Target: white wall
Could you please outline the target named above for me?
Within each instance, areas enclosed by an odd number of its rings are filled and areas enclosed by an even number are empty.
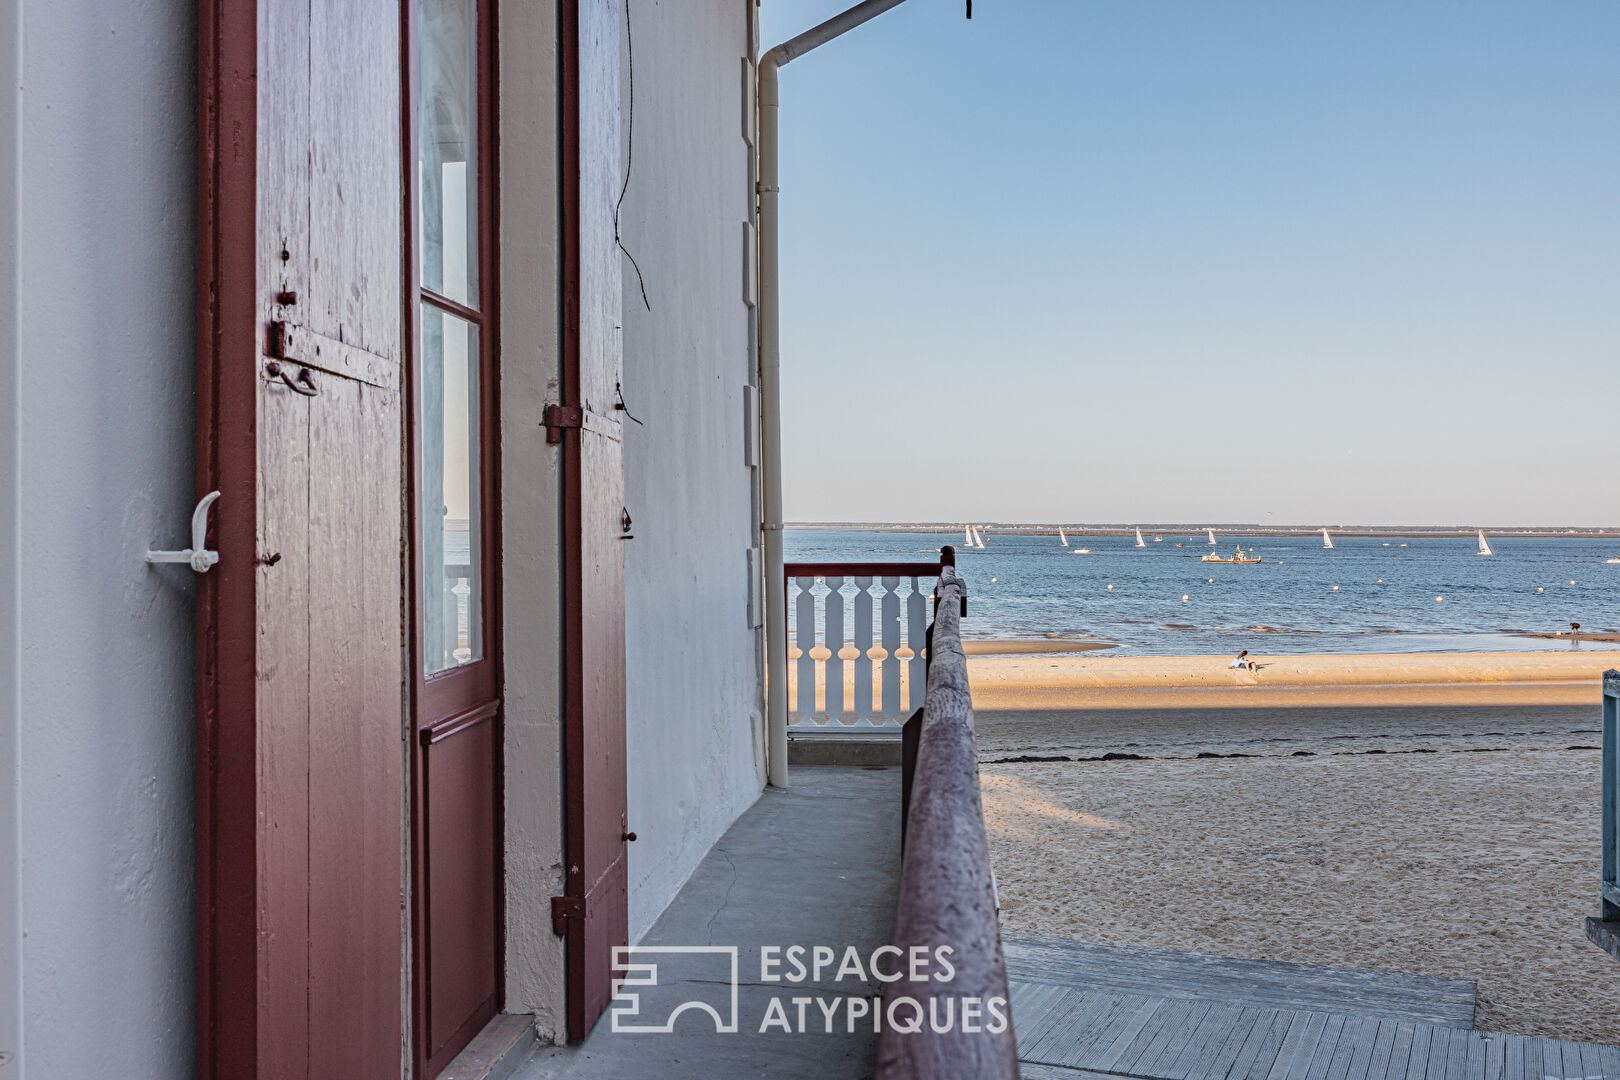
[[[21,709],[21,845],[26,1075],[33,1078],[189,1076],[193,1052],[193,831],[192,572],[184,566],[148,567],[142,559],[147,546],[184,547],[193,500],[195,51],[195,4],[188,0],[24,0],[22,14],[20,299]]]
[[[17,205],[20,32],[19,0],[0,0],[0,1079],[19,1077],[22,1040],[20,889],[19,873],[20,747],[18,673],[20,669],[18,445],[17,236],[19,222]]]
[[[623,56],[626,97],[633,74],[634,92],[632,167],[621,217],[621,237],[645,277],[648,311],[629,260],[624,261],[624,399],[641,424],[625,423],[626,495],[636,537],[626,545],[629,825],[640,837],[630,848],[630,938],[637,941],[676,893],[704,854],[758,794],[762,784],[758,753],[760,698],[756,632],[749,626],[747,549],[756,541],[751,474],[744,457],[744,388],[754,369],[751,314],[743,299],[743,225],[752,217],[751,150],[743,138],[742,62],[751,52],[753,0],[629,0],[632,55]]]

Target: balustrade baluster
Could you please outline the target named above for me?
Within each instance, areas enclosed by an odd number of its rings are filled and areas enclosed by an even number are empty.
[[[846,711],[845,690],[845,661],[840,654],[845,643],[844,600],[841,590],[844,581],[843,577],[827,577],[825,581],[829,590],[824,602],[824,622],[825,644],[830,654],[825,663],[825,682],[824,687],[825,711],[829,723],[838,724]]]
[[[873,602],[869,590],[873,581],[872,577],[858,576],[853,579],[857,590],[854,606],[854,645],[859,654],[855,660],[853,712],[857,722],[868,722],[871,715],[873,703],[873,671],[874,661],[871,655],[873,644]]]
[[[794,580],[799,589],[795,599],[796,623],[795,643],[800,653],[797,663],[797,697],[796,722],[807,727],[814,723],[816,693],[816,663],[810,654],[816,643],[815,619],[815,598],[811,590],[815,578],[801,577]]]
[[[901,663],[897,653],[901,644],[901,636],[899,598],[897,591],[900,578],[891,576],[880,579],[884,590],[881,603],[882,617],[882,644],[887,654],[882,666],[882,716],[885,723],[901,720],[900,706],[901,702],[900,687]]]

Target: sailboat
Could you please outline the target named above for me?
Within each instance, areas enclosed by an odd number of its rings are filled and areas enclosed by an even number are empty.
[[[1063,529],[1061,526],[1059,529],[1060,541],[1063,547],[1070,547]]]
[[[984,549],[985,545],[982,536],[977,528],[973,526],[972,531],[972,546],[977,549]]]
[[[1335,548],[1327,528],[1324,527],[1321,531],[1323,536],[1325,549],[1332,549]]]
[[[1144,548],[1146,544],[1140,529],[1138,526],[1135,531],[1136,541],[1135,547]]]
[[[1486,539],[1482,530],[1478,530],[1478,550],[1477,554],[1483,556],[1489,556],[1494,554]]]
[[[1209,539],[1208,541],[1210,546],[1216,546],[1217,542],[1212,529],[1206,529]]]
[[[973,547],[973,538],[971,528],[971,526],[964,525],[964,545],[968,547]]]

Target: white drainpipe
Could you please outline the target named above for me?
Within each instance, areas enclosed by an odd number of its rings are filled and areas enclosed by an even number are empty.
[[[758,92],[760,119],[758,172],[760,275],[758,332],[759,336],[763,505],[762,509],[767,669],[767,776],[772,787],[788,787],[787,718],[786,598],[784,572],[780,386],[780,323],[778,257],[778,124],[778,68],[897,5],[905,0],[866,0],[766,53],[759,61]]]

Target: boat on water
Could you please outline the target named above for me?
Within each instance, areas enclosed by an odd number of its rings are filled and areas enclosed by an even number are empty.
[[[971,528],[972,538],[972,546],[976,549],[982,550],[985,546],[982,536],[976,526]]]
[[[1263,562],[1262,558],[1252,554],[1252,548],[1250,553],[1245,553],[1240,544],[1231,556],[1223,556],[1216,553],[1207,554],[1201,557],[1201,561],[1205,563],[1246,564],[1257,564]]]
[[[1083,546],[1082,548],[1072,549],[1071,554],[1081,555],[1082,554],[1088,554],[1092,553],[1092,549]],[[1610,560],[1613,561],[1620,562],[1620,560]]]
[[[1135,546],[1139,548],[1147,547],[1139,527],[1135,529],[1136,542]]]
[[[1620,557],[1616,557],[1605,560],[1605,564],[1620,564]]]
[[[1061,526],[1059,529],[1060,542],[1063,547],[1068,547],[1070,546],[1065,533]]]
[[[1321,529],[1323,537],[1325,549],[1334,549],[1334,544],[1327,528]]]
[[[1483,556],[1489,556],[1494,554],[1482,530],[1478,530],[1478,549],[1477,554]]]
[[[1210,546],[1216,546],[1217,542],[1214,534],[1212,528],[1206,530],[1208,534],[1208,542]]]
[[[964,545],[968,547],[973,547],[973,542],[972,527],[969,525],[964,525]]]

